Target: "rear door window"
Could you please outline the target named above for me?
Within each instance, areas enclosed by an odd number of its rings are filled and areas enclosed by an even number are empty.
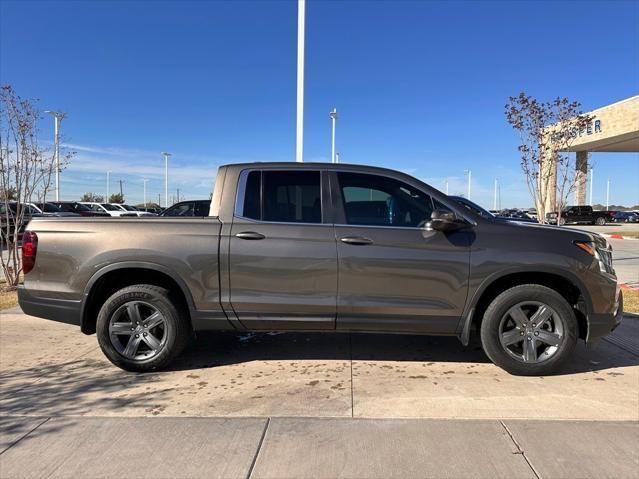
[[[199,217],[207,217],[209,216],[210,208],[210,202],[205,202],[199,201],[195,203],[194,212],[194,216]]]
[[[300,223],[322,223],[321,186],[320,171],[305,171],[267,170],[265,171],[251,171],[246,178],[243,202],[238,213],[245,218],[271,222]]]

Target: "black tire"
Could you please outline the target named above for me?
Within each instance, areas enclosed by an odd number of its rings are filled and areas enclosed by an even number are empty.
[[[606,222],[604,217],[600,217],[596,219],[594,223],[595,224],[599,226],[604,226]]]
[[[142,372],[153,371],[163,369],[177,357],[183,350],[191,337],[191,329],[185,312],[181,310],[171,298],[168,290],[157,286],[145,284],[139,284],[126,287],[116,292],[106,300],[99,312],[96,325],[96,331],[99,345],[106,357],[115,365],[127,371]],[[149,352],[141,351],[139,357],[131,358],[124,355],[128,350],[118,351],[118,346],[123,346],[127,337],[138,337],[126,331],[125,336],[112,336],[110,328],[115,320],[115,314],[123,315],[128,319],[128,308],[134,305],[142,305],[134,307],[156,312],[163,322],[153,330],[155,335],[159,336],[160,331],[162,339],[157,348],[153,349],[140,339],[135,348],[136,353],[139,349],[148,348]],[[147,336],[146,329],[140,329],[140,336]],[[141,317],[140,309],[137,318]],[[142,357],[147,353],[150,357]],[[147,330],[151,336],[151,330]],[[127,323],[116,323],[120,325]]]
[[[480,330],[482,346],[485,352],[492,362],[513,375],[530,376],[540,376],[556,373],[571,355],[578,337],[578,324],[573,309],[563,297],[554,290],[544,286],[533,284],[525,284],[508,289],[495,298],[485,312]],[[556,313],[562,329],[562,338],[560,343],[553,351],[551,356],[541,362],[525,362],[523,358],[516,358],[502,345],[501,336],[501,327],[510,310],[525,302],[540,303],[549,307]],[[525,333],[518,333],[525,337],[530,337],[527,328]],[[545,345],[534,340],[532,344],[539,344],[542,349]],[[551,321],[555,323],[555,315]],[[526,345],[522,342],[522,349]],[[528,327],[533,326],[528,322]]]

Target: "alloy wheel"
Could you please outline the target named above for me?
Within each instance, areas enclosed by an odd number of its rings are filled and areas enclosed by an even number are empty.
[[[166,342],[167,334],[167,321],[160,311],[154,306],[147,302],[141,301],[130,301],[119,307],[109,319],[109,337],[112,345],[121,355],[130,360],[146,360],[155,357],[162,349]]]
[[[525,301],[515,305],[506,312],[501,319],[499,327],[499,336],[502,347],[512,357],[525,363],[540,363],[549,359],[555,355],[563,343],[564,339],[565,325],[563,320],[553,308],[541,302],[535,301]]]

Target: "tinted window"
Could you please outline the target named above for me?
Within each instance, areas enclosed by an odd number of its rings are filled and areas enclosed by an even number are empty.
[[[107,203],[105,204],[101,204],[101,206],[105,209],[109,211],[122,211],[121,209],[113,205]]]
[[[253,171],[248,174],[246,182],[244,205],[242,216],[248,218],[259,220],[261,219],[261,171]]]
[[[262,220],[267,221],[315,223],[321,223],[320,171],[263,171],[263,209]]]
[[[209,216],[210,208],[210,202],[205,202],[199,201],[195,203],[194,214],[194,216],[201,217],[207,217]]]
[[[416,227],[431,219],[432,202],[429,196],[400,181],[381,176],[355,173],[337,173],[341,189],[347,224],[360,225],[410,227]]]
[[[188,202],[186,203],[181,203],[173,206],[166,210],[163,214],[163,216],[173,216],[171,217],[180,216],[193,216],[194,210],[194,202]]]
[[[51,203],[44,203],[44,204],[40,206],[40,209],[48,213],[57,213],[61,211],[63,211],[55,205]]]

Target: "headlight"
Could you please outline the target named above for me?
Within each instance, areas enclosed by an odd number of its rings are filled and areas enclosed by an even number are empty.
[[[600,271],[605,273],[614,274],[614,271],[612,261],[612,249],[606,240],[602,245],[600,245],[594,242],[576,241],[573,243],[582,250],[597,260],[599,265]]]

